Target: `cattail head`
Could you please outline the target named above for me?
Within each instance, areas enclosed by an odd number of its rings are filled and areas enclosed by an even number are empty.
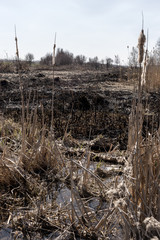
[[[56,43],[56,34],[55,32],[55,37],[53,49],[52,63],[53,67],[55,64],[55,57]]]
[[[53,49],[52,64],[54,67],[55,64],[55,54],[56,44],[54,44]]]
[[[18,44],[18,40],[16,32],[16,25],[15,28],[15,35],[16,49],[16,53],[17,59],[19,59],[19,55]]]
[[[146,37],[145,37],[143,29],[142,30],[139,37],[138,42],[139,56],[138,60],[140,64],[141,62],[142,64],[144,53],[144,44],[146,40]]]

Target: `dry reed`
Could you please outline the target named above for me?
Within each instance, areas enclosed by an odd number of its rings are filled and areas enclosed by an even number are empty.
[[[145,36],[142,29],[138,42],[140,71],[139,78],[139,92],[138,101],[133,104],[129,120],[128,147],[129,156],[124,174],[121,180],[114,179],[114,183],[115,188],[111,189],[109,184],[107,185],[94,172],[90,170],[91,156],[92,156],[88,145],[81,158],[77,160],[71,157],[68,160],[59,149],[55,137],[53,143],[54,129],[54,76],[55,54],[56,43],[54,44],[53,51],[53,81],[52,94],[51,125],[50,123],[51,136],[45,125],[44,107],[41,103],[42,120],[40,129],[38,122],[38,106],[30,111],[30,102],[31,92],[29,95],[25,117],[25,109],[23,91],[23,86],[20,71],[19,73],[20,87],[22,102],[22,131],[18,131],[19,126],[11,127],[5,123],[0,132],[1,138],[4,142],[0,149],[1,153],[0,164],[0,185],[3,190],[7,188],[13,198],[8,200],[6,196],[0,199],[1,205],[10,207],[6,217],[8,225],[12,220],[12,228],[21,230],[26,239],[35,229],[40,230],[46,234],[47,231],[53,235],[56,231],[62,232],[57,239],[74,238],[74,233],[81,237],[88,239],[98,239],[99,235],[102,239],[106,239],[111,233],[118,223],[120,216],[124,223],[123,228],[125,232],[125,239],[148,239],[155,236],[160,237],[160,229],[159,225],[160,217],[160,192],[159,188],[160,184],[160,142],[159,131],[153,136],[148,132],[145,139],[143,137],[143,123],[145,112],[142,102],[141,86],[146,83],[147,73],[147,52],[144,60],[144,50]],[[69,190],[71,194],[70,201],[64,206],[57,206],[54,195],[51,199],[46,200],[50,194],[56,195],[57,191],[52,190],[66,183],[69,175]],[[110,199],[106,209],[91,209],[88,204],[89,198],[84,198],[83,193],[84,188],[90,197],[96,197],[101,201]],[[17,60],[20,61],[19,56],[17,35],[15,34]],[[64,138],[60,145],[63,146],[65,139],[66,141],[69,119]],[[13,152],[12,141],[18,143]],[[83,157],[86,163],[84,167],[81,163]],[[144,61],[143,71],[141,76],[141,65]],[[22,161],[16,161],[20,153]],[[35,106],[35,94],[33,100]],[[99,212],[102,214],[97,218]],[[25,209],[24,206],[24,196],[25,198]],[[10,144],[7,145],[8,138]],[[13,206],[11,206],[10,201],[12,202]],[[88,189],[92,184],[92,188]],[[98,207],[100,208],[101,202]]]
[[[160,143],[158,135],[152,136],[148,129],[145,139],[144,140],[143,133],[143,122],[145,115],[145,109],[142,103],[142,95],[140,92],[138,102],[133,104],[132,110],[129,121],[128,145],[128,149],[130,152],[129,163],[131,171],[130,171],[132,182],[127,177],[126,182],[126,186],[128,187],[128,191],[129,195],[126,195],[126,199],[127,207],[123,209],[125,213],[122,213],[123,217],[126,227],[126,240],[130,238],[132,234],[134,239],[149,239],[154,236],[160,237],[160,232],[158,228],[151,231],[146,231],[147,229],[146,220],[148,217],[152,217],[158,221],[160,221],[159,208],[159,196],[160,174],[159,162],[160,156]],[[145,35],[142,29],[139,40],[139,57],[140,69],[143,59],[144,51]],[[145,84],[147,75],[146,69],[147,65],[147,58],[148,56],[146,52],[144,62],[144,66],[142,76],[140,72],[139,81],[140,85],[138,91],[141,92],[141,84]],[[127,217],[130,216],[130,219]]]
[[[55,73],[54,75],[55,69],[55,58],[56,42],[56,33],[55,36],[54,44],[53,48],[52,63],[52,71],[53,75],[52,90],[52,97],[51,112],[51,135],[54,135],[54,93],[55,89],[54,82],[54,77]]]

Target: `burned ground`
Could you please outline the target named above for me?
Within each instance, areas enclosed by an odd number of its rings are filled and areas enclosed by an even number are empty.
[[[131,108],[133,100],[137,98],[136,90],[136,82],[128,80],[127,69],[123,69],[102,71],[77,71],[55,71],[54,90],[54,120],[56,137],[62,137],[67,130],[74,137],[78,139],[90,138],[88,137],[94,138],[98,135],[102,134],[105,138],[107,143],[115,145],[119,144],[121,149],[126,149],[128,134],[128,118]],[[24,86],[23,92],[25,100],[26,106],[27,107],[27,104],[30,112],[36,107],[40,120],[42,115],[42,111],[41,107],[43,104],[44,112],[45,124],[49,126],[51,117],[51,103],[53,88],[53,81],[52,72],[42,71],[44,72],[35,72],[28,74],[22,74],[21,78]],[[15,120],[19,120],[21,111],[21,94],[19,88],[19,75],[13,74],[1,74],[1,89],[2,93],[0,101],[1,103],[1,110],[5,115],[14,117]],[[149,101],[149,112],[151,108],[156,114],[160,112],[158,100],[160,95],[156,93],[148,95]],[[156,117],[156,123],[158,117],[159,113]],[[145,124],[148,124],[147,119]]]
[[[19,234],[20,239],[41,239],[46,236],[50,239],[104,239],[108,238],[114,240],[119,236],[124,240],[124,224],[117,209],[117,203],[123,205],[126,192],[123,185],[126,175],[131,174],[130,169],[129,151],[124,151],[127,147],[128,136],[129,120],[129,115],[132,109],[135,111],[137,98],[137,80],[128,79],[128,69],[112,69],[105,71],[55,71],[54,84],[51,71],[39,71],[21,75],[13,74],[1,74],[1,95],[0,99],[1,107],[0,134],[1,138],[0,153],[1,159],[0,164],[1,202],[0,217],[3,227],[0,231],[0,237],[6,230],[10,237]],[[154,132],[159,126],[159,92],[145,92],[141,101],[145,106],[143,133],[144,138],[147,131]],[[54,108],[54,137],[49,133],[51,120],[51,113],[52,99]],[[22,92],[25,102],[25,122],[21,123],[22,111],[21,94]],[[23,136],[25,140],[25,151],[22,152]],[[22,133],[22,126],[25,126],[25,137]],[[21,92],[19,81],[23,84],[23,91]],[[74,222],[74,210],[77,218]],[[105,219],[105,227],[103,227],[103,219]]]

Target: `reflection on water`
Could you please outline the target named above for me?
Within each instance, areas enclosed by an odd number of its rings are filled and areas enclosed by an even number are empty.
[[[61,206],[65,205],[70,202],[71,196],[71,191],[66,187],[65,187],[61,189],[60,190],[56,200],[57,204],[61,205]]]
[[[0,240],[14,240],[14,238],[12,236],[12,230],[9,228],[2,228],[0,231]]]

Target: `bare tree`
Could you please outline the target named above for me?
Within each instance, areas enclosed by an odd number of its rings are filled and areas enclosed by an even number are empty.
[[[77,55],[74,60],[75,63],[81,65],[83,65],[86,61],[86,57],[83,55]]]
[[[130,52],[129,59],[129,66],[133,67],[137,67],[138,65],[138,49],[134,47],[132,47],[132,51]]]
[[[89,58],[89,65],[94,68],[97,69],[98,69],[100,65],[99,62],[98,57],[97,56],[93,58]]]
[[[52,64],[52,58],[53,58],[51,53],[47,53],[44,57],[41,58],[40,63],[43,65],[51,66]]]
[[[154,62],[156,65],[160,65],[160,38],[159,38],[156,44],[154,49],[153,53],[152,57],[153,55]]]
[[[64,51],[63,49],[57,49],[56,60],[56,65],[69,65],[73,63],[73,58],[74,60],[73,54],[68,51]]]
[[[112,65],[113,61],[112,59],[107,57],[105,61],[106,61],[106,65],[107,69]]]
[[[25,59],[30,65],[34,59],[34,55],[31,53],[29,53],[25,56]]]
[[[119,55],[115,55],[115,63],[116,65],[120,65],[120,59]]]

